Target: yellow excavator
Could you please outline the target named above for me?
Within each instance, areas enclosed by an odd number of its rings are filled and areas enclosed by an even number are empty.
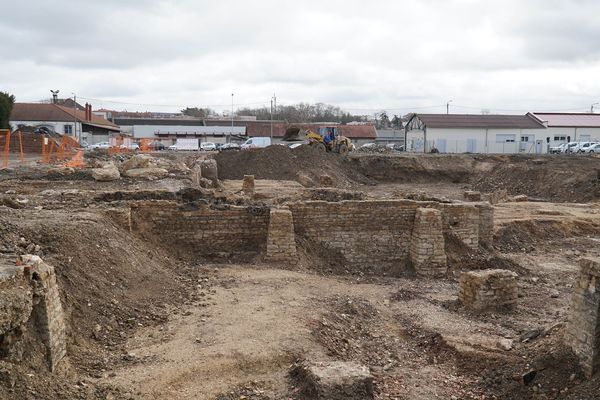
[[[338,127],[331,126],[327,127],[322,127],[316,132],[310,129],[302,129],[298,127],[288,127],[282,140],[285,141],[307,141],[308,144],[323,152],[334,152],[344,155],[353,149],[353,145],[350,139],[339,134]]]

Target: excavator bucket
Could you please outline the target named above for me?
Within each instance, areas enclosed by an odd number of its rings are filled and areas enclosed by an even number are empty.
[[[285,141],[300,141],[304,140],[305,133],[304,131],[297,127],[290,127],[286,129],[286,131],[282,140]]]

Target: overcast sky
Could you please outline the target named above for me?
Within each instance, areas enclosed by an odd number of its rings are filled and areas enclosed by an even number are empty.
[[[0,64],[0,90],[12,92],[19,101],[37,101],[50,97],[50,89],[60,89],[60,97],[71,97],[73,92],[81,99],[90,99],[95,108],[177,111],[186,106],[209,106],[218,110],[230,108],[232,96],[237,107],[268,105],[274,92],[279,104],[314,102],[330,103],[356,113],[371,114],[380,109],[403,114],[410,111],[445,112],[446,102],[452,100],[450,112],[479,113],[485,108],[497,113],[536,110],[588,111],[591,104],[600,101],[600,0],[415,0],[411,1],[305,0],[300,1],[104,0],[30,0],[5,2],[0,18],[2,60]]]

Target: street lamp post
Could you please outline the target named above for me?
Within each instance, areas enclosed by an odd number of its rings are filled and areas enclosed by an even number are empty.
[[[446,104],[447,112],[448,115],[449,113],[449,106],[452,101],[453,103],[453,100],[449,100]]]
[[[233,135],[234,119],[234,93],[231,94],[232,101],[231,106],[231,127],[232,127],[231,131],[231,135]]]

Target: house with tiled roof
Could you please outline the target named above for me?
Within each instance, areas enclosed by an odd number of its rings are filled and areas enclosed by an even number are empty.
[[[83,110],[76,108],[67,107],[52,103],[15,103],[13,107],[10,119],[10,123],[13,130],[17,130],[20,126],[39,127],[46,127],[58,133],[68,135],[87,142],[91,144],[103,141],[107,141],[109,137],[120,133],[119,126],[92,112],[92,105],[86,104]]]

